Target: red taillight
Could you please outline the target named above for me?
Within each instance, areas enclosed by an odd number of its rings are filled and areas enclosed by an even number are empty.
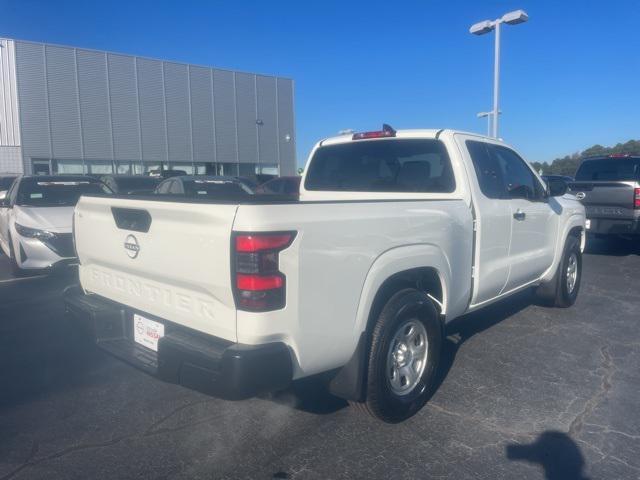
[[[236,281],[236,287],[241,290],[256,291],[268,290],[280,288],[284,285],[283,277],[277,275],[267,276],[251,275],[237,274]]]
[[[355,133],[352,138],[352,140],[369,139],[380,138],[391,137],[395,137],[395,132],[387,131],[372,131],[370,132],[365,132]]]
[[[640,188],[635,188],[634,193],[634,208],[639,209],[640,209]]]
[[[283,308],[285,304],[285,275],[279,271],[279,252],[288,247],[295,237],[295,232],[265,232],[263,233],[240,233],[235,235],[233,242],[234,252],[234,293],[237,309],[248,311],[268,311]]]
[[[254,234],[240,235],[236,236],[236,251],[250,253],[268,250],[281,249],[288,245],[292,238],[292,234],[289,233],[285,234]]]

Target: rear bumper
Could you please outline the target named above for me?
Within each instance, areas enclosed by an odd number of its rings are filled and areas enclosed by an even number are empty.
[[[640,235],[640,218],[624,219],[590,217],[586,217],[589,223],[589,227],[586,231],[587,233],[607,235]]]
[[[124,306],[95,295],[86,295],[76,286],[65,293],[66,312],[79,328],[87,332],[100,348],[160,379],[228,399],[239,399],[251,397],[264,392],[285,389],[291,381],[293,370],[290,352],[286,344],[278,342],[255,346],[234,343],[192,330],[143,314],[165,324],[165,335],[159,340],[157,353],[133,341],[132,311]]]

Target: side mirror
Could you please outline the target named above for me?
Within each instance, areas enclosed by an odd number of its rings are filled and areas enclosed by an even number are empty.
[[[548,186],[549,196],[552,197],[563,196],[567,192],[568,186],[564,180],[556,178],[550,178],[548,181]]]

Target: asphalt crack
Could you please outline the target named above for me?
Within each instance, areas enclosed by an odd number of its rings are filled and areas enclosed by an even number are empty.
[[[612,358],[609,352],[608,346],[604,346],[599,350],[602,357],[602,361],[598,369],[603,370],[600,388],[593,396],[588,399],[583,408],[576,416],[571,423],[568,431],[569,435],[574,437],[581,432],[585,424],[585,419],[590,416],[598,405],[602,403],[612,388],[612,378],[616,369]]]

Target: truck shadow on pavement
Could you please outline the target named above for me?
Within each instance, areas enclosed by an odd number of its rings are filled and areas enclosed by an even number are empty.
[[[455,357],[459,349],[466,340],[479,333],[490,328],[531,305],[535,304],[535,299],[531,291],[527,290],[476,312],[463,316],[447,325],[437,377],[431,396],[437,391],[446,378],[454,363]],[[283,391],[265,395],[264,398],[279,404],[287,405],[298,410],[316,414],[330,414],[349,406],[346,401],[330,394],[328,390],[328,384],[331,378],[331,374],[322,374],[295,381],[289,388]]]
[[[505,299],[476,311],[458,318],[447,324],[438,371],[438,375],[431,396],[437,391],[446,378],[454,363],[458,350],[471,337],[488,329],[532,305],[537,304],[531,288]]]
[[[585,460],[578,446],[566,433],[551,430],[541,433],[536,440],[530,444],[510,444],[506,446],[506,458],[513,461],[522,461],[534,464],[538,464],[543,468],[546,480],[589,480],[583,472],[585,465]]]

